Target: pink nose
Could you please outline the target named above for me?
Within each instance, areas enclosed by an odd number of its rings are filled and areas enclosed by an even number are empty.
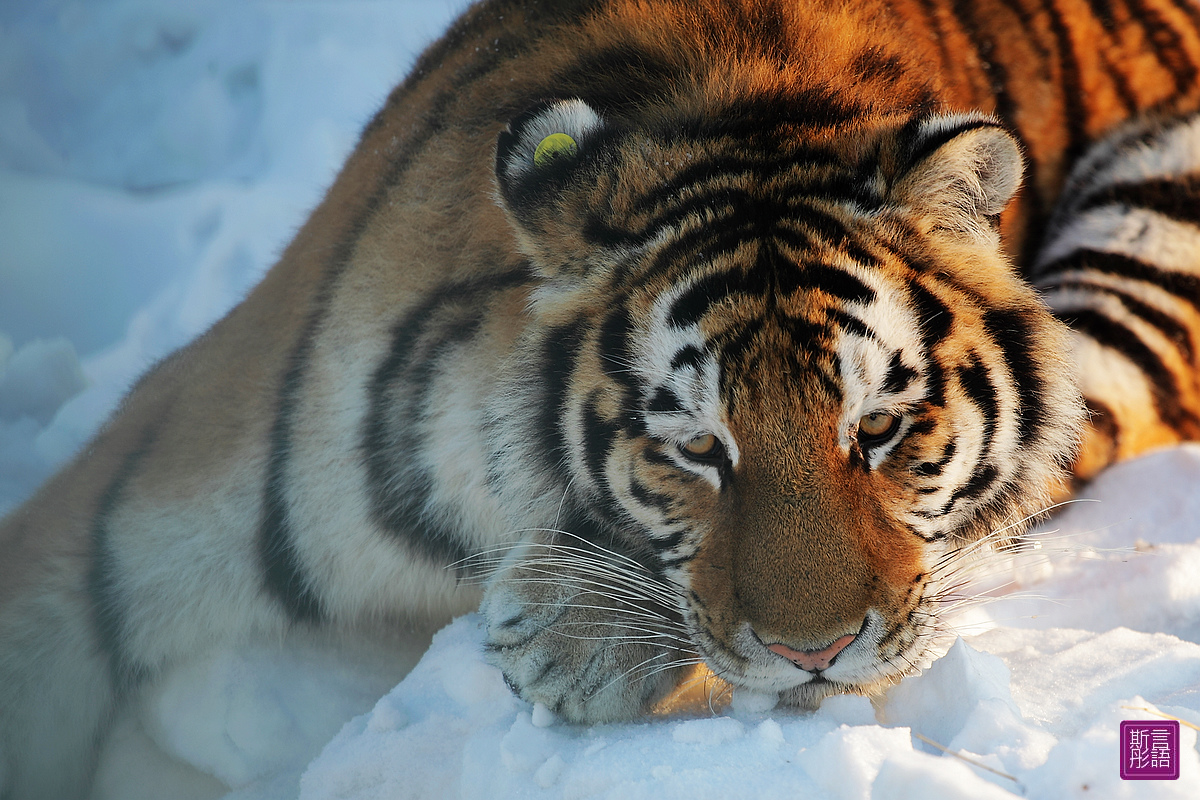
[[[768,649],[786,658],[800,668],[808,671],[823,670],[829,667],[834,657],[850,644],[857,637],[853,635],[847,635],[838,639],[831,645],[823,650],[815,651],[798,651],[781,644],[768,645]]]

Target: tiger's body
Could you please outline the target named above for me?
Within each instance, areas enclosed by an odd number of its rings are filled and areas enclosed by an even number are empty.
[[[146,374],[92,444],[0,527],[0,798],[80,797],[113,714],[166,669],[228,642],[279,637],[289,630],[437,623],[481,603],[471,569],[485,563],[489,654],[518,692],[582,723],[631,717],[655,702],[698,657],[725,680],[810,706],[832,691],[872,692],[912,671],[946,632],[937,619],[957,553],[1041,509],[1071,466],[1084,479],[1113,459],[1196,435],[1199,250],[1188,215],[1196,171],[1187,133],[1200,102],[1200,10],[1188,0],[1041,0],[658,3],[490,3],[472,8],[419,62],[371,124],[328,195],[263,282],[218,325]],[[1150,174],[1178,201],[1175,215],[1122,226],[1129,201],[1156,215],[1170,205],[1110,186],[1139,183],[1129,142],[1164,155]],[[1086,157],[1111,165],[1073,179],[1095,203],[1059,201],[1068,171]],[[1034,264],[1072,334],[1048,312],[1019,265]],[[1084,366],[1078,385],[1098,416],[1086,423],[1071,360]]]

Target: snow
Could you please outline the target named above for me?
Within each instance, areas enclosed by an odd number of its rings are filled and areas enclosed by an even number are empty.
[[[961,638],[931,668],[875,699],[835,696],[811,714],[775,706],[774,697],[725,691],[701,675],[669,711],[632,723],[584,728],[563,723],[548,709],[518,701],[482,655],[480,619],[468,614],[437,634],[429,651],[398,685],[419,654],[384,640],[375,650],[311,636],[218,652],[178,668],[118,720],[97,779],[96,797],[231,798],[235,800],[438,797],[691,798],[790,795],[818,798],[1180,798],[1200,795],[1196,730],[1182,726],[1181,778],[1174,782],[1125,782],[1118,774],[1118,722],[1166,714],[1200,724],[1200,507],[1200,445],[1165,450],[1113,468],[1032,538],[1040,547],[989,561],[979,584],[991,600],[959,611]],[[213,323],[255,283],[329,184],[360,130],[424,45],[446,27],[460,3],[362,0],[289,2],[118,0],[75,2],[0,3],[0,279],[0,514],[14,507],[85,442],[142,370]],[[926,739],[970,759],[947,755]]]
[[[422,663],[370,712],[351,721],[308,767],[300,783],[301,800],[444,797],[514,798],[537,797],[646,799],[766,796],[773,791],[828,798],[938,798],[1195,797],[1200,778],[1195,730],[1183,727],[1181,773],[1178,783],[1150,785],[1120,781],[1116,753],[1120,719],[1154,717],[1146,707],[1184,718],[1200,719],[1200,646],[1169,636],[1117,628],[1102,632],[1055,628],[1033,630],[998,627],[968,642],[961,638],[927,671],[896,686],[875,704],[863,697],[833,697],[814,713],[726,709],[714,714],[704,701],[666,715],[633,723],[585,728],[546,720],[547,710],[515,700],[498,672],[482,661],[480,618],[468,614],[437,634]],[[926,745],[918,734],[996,771],[978,768]]]
[[[367,0],[292,2],[217,0],[183,4],[160,0],[24,0],[0,5],[0,242],[0,375],[6,370],[7,341],[19,355],[32,342],[64,338],[73,345],[89,388],[67,401],[61,394],[45,397],[38,408],[11,412],[11,401],[0,399],[0,515],[12,509],[88,439],[135,379],[158,359],[203,332],[259,280],[333,179],[361,130],[424,47],[438,35],[465,3],[461,0]],[[29,391],[5,383],[0,398]],[[45,364],[45,382],[62,367],[58,361]]]

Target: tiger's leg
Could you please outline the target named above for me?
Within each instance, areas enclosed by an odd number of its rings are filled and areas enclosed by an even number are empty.
[[[1079,382],[1092,416],[1074,470],[1076,480],[1088,480],[1108,464],[1160,446],[1200,437],[1200,114],[1178,118],[1145,121],[1119,130],[1094,146],[1076,166],[1064,190],[1032,273],[1054,314],[1072,327]]]
[[[541,703],[569,721],[596,723],[630,718],[650,707],[677,685],[684,670],[700,661],[686,635],[669,589],[638,563],[619,554],[578,541],[565,541],[546,535],[518,546],[491,576],[481,610],[488,624],[487,645],[490,661],[502,669],[507,681],[524,700]]]

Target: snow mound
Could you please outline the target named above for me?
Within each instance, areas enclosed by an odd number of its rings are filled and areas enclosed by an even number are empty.
[[[60,337],[49,340],[34,339],[15,352],[10,339],[0,332],[0,421],[14,422],[26,416],[31,417],[42,426],[48,424],[65,402],[83,390],[87,384],[74,347],[67,339]]]
[[[1013,680],[1003,659],[959,640],[931,669],[898,685],[873,707],[866,698],[833,698],[814,713],[777,709],[770,712],[655,718],[628,724],[588,727],[536,724],[540,710],[514,698],[498,671],[483,661],[481,620],[469,614],[435,636],[432,648],[416,669],[369,713],[350,722],[308,767],[300,782],[302,800],[362,800],[435,797],[492,798],[558,797],[657,800],[664,798],[718,798],[786,792],[818,798],[995,798],[1019,796],[1057,800],[1090,785],[1099,797],[1136,797],[1138,788],[1119,779],[1116,740],[1120,720],[1152,718],[1154,709],[1199,717],[1200,646],[1165,637],[1119,629],[1103,635],[1072,632],[1026,638],[1021,650],[1038,663],[1017,662],[1024,672]],[[1200,781],[1195,732],[1184,728],[1180,782],[1155,788],[1155,797],[1189,798]],[[1042,703],[1023,709],[1013,694],[1033,698],[1054,691],[1060,697],[1058,714],[1048,716]],[[1114,682],[1096,679],[1128,659],[1135,665]],[[940,743],[974,762],[943,754],[924,739]],[[1139,686],[1163,705],[1158,709],[1136,692]],[[1075,689],[1063,694],[1064,681]]]
[[[1075,796],[1193,798],[1200,783],[1195,730],[1183,726],[1180,780],[1167,784],[1120,780],[1117,739],[1121,719],[1156,719],[1160,713],[1200,722],[1200,644],[1153,628],[1170,619],[1180,633],[1197,630],[1194,567],[1200,552],[1194,489],[1200,478],[1200,446],[1188,444],[1115,467],[1086,493],[1094,502],[1079,503],[1030,538],[1044,546],[999,560],[1009,591],[965,619],[979,634],[961,638],[923,674],[902,681],[875,702],[848,696],[830,698],[814,713],[726,704],[715,713],[701,705],[633,723],[585,728],[561,723],[545,708],[518,701],[483,656],[481,620],[469,614],[436,635],[429,651],[414,671],[368,713],[349,723],[308,767],[300,783],[303,800],[441,797],[520,798],[721,798],[778,792],[821,798],[1059,798]]]

